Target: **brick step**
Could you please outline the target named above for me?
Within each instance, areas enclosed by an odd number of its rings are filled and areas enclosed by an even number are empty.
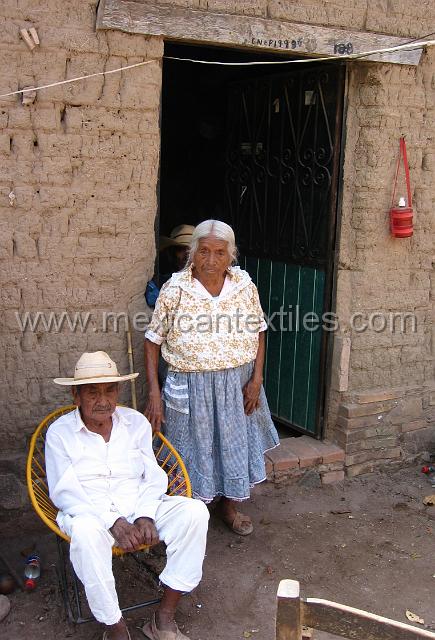
[[[315,440],[307,436],[293,437],[282,439],[279,446],[265,454],[267,475],[269,481],[279,484],[295,481],[309,476],[314,482],[316,479],[324,485],[338,482],[344,479],[344,472],[345,452],[338,445],[323,441]]]

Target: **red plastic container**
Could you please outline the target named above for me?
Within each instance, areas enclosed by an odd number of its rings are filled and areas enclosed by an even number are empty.
[[[401,136],[400,143],[400,151],[396,169],[391,207],[390,210],[390,229],[392,237],[401,238],[406,238],[413,235],[413,216],[412,199],[410,182],[409,167],[407,159],[405,138]],[[400,166],[400,162],[402,158],[404,166],[407,191],[407,201],[403,196],[399,200],[398,206],[395,206],[395,199],[398,175]]]
[[[401,206],[399,201],[399,206],[390,208],[390,227],[392,236],[399,238],[405,238],[413,235],[413,207]]]

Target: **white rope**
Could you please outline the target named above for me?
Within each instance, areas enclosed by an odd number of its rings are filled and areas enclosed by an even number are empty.
[[[226,62],[210,61],[164,56],[167,59],[191,62],[201,64],[229,66],[271,65],[282,64],[295,64],[330,61],[333,60],[351,60],[378,54],[387,53],[405,50],[413,50],[435,45],[435,39],[426,41],[414,42],[376,50],[339,56],[333,56],[314,58],[308,58],[293,60],[260,61],[246,62]],[[34,91],[50,88],[84,80],[92,77],[103,76],[135,68],[156,62],[156,60],[149,60],[111,70],[94,73],[35,87],[31,87],[2,94],[0,94],[0,98],[3,98]]]
[[[237,62],[227,62],[207,61],[185,58],[179,58],[165,55],[165,59],[169,59],[204,64],[228,66],[270,65],[281,64],[294,64],[319,62],[335,60],[356,59],[378,54],[394,52],[404,50],[413,50],[422,48],[425,46],[431,46],[435,45],[435,40],[423,41],[404,44],[393,47],[380,49],[366,52],[342,55],[323,57],[285,60],[267,61]]]
[[[36,91],[53,87],[67,84],[79,81],[98,76],[111,74],[156,62],[155,60],[148,60],[150,61],[145,61],[115,69],[91,74],[77,77],[66,80],[56,82],[36,87],[31,87],[23,89],[0,95],[0,98],[2,98],[24,93],[29,92]]]

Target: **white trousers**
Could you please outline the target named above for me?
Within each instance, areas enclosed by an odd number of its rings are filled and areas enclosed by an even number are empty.
[[[164,585],[181,592],[189,592],[197,586],[202,576],[202,566],[205,553],[209,514],[205,505],[198,500],[175,496],[171,497],[165,495],[156,513],[155,523],[159,538],[167,544],[167,562],[164,570],[160,575],[160,580]],[[115,541],[110,532],[104,528],[100,520],[92,516],[78,516],[76,517],[65,517],[64,526],[65,533],[71,537],[70,557],[74,570],[84,586],[89,606],[95,618],[106,625],[111,625],[119,622],[121,616],[112,568],[112,547]]]

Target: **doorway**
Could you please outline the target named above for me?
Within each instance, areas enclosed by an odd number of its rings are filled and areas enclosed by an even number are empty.
[[[299,65],[230,66],[210,65],[172,60],[167,57],[223,62],[280,61],[281,56],[219,48],[166,43],[163,67],[159,233],[167,236],[176,225],[197,223],[210,217],[223,220],[233,227],[240,253],[240,266],[248,271],[258,288],[263,308],[269,319],[265,369],[265,390],[273,417],[283,428],[320,438],[322,434],[328,333],[322,329],[322,316],[331,310],[331,304],[344,76],[344,67],[338,64],[309,62]]]

